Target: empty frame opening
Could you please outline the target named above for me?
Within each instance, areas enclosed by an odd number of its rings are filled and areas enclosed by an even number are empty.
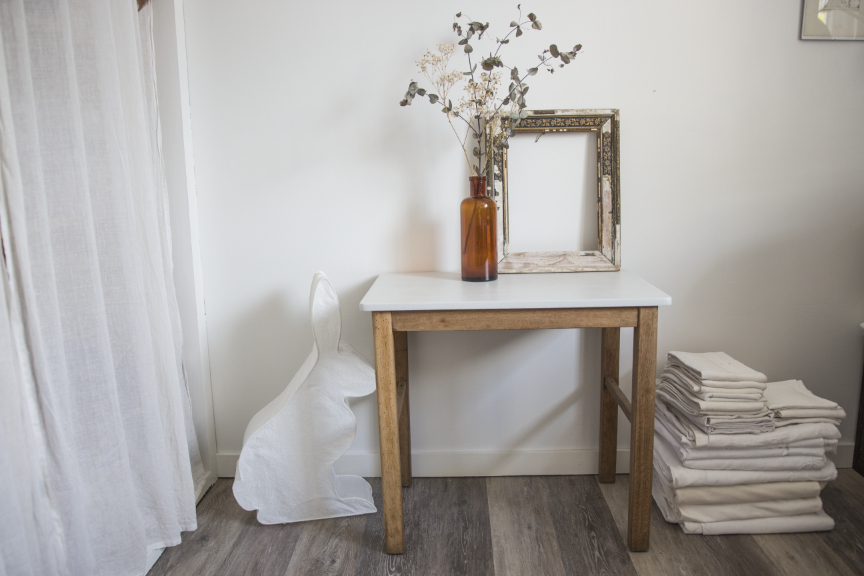
[[[598,221],[597,136],[595,132],[519,133],[510,137],[507,158],[509,237],[509,252],[590,251],[598,250]]]

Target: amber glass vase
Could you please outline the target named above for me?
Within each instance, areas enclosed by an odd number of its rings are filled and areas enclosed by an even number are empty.
[[[479,282],[496,280],[498,276],[497,265],[497,208],[495,202],[486,194],[486,176],[470,176],[469,180],[470,184],[470,197],[461,202],[461,254],[462,280]]]

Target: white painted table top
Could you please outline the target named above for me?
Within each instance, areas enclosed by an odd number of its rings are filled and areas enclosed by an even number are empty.
[[[617,272],[550,273],[546,274],[500,274],[495,282],[463,282],[459,273],[431,272],[381,274],[360,302],[360,311],[472,310],[495,309],[589,308],[604,307],[642,307],[671,305],[671,297],[631,272],[624,270]]]

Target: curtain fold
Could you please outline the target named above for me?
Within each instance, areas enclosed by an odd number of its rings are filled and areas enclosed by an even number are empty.
[[[3,0],[0,4],[0,234],[3,249],[2,310],[0,314],[0,477],[4,489],[0,494],[0,574],[143,574],[148,550],[180,543],[180,531],[196,529],[195,493],[204,480],[182,370],[180,325],[173,285],[166,191],[161,159],[148,5],[138,14],[135,2],[106,0],[50,1]]]

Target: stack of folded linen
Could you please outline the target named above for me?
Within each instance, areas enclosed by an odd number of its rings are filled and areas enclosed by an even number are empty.
[[[739,434],[769,432],[775,427],[763,393],[766,387],[767,377],[761,373],[751,369],[722,352],[704,353],[669,352],[666,367],[657,386],[657,395],[669,405],[672,411],[688,420],[707,433],[726,434]]]
[[[773,415],[775,426],[780,427],[792,424],[819,422],[833,424],[839,427],[841,419],[846,417],[845,411],[839,405],[832,401],[818,397],[808,390],[800,380],[790,380],[768,384],[764,394],[769,409]]]
[[[831,530],[835,522],[823,512],[819,493],[826,482],[835,479],[838,472],[825,453],[835,451],[840,434],[837,426],[844,413],[835,403],[816,397],[797,381],[767,383],[765,377],[721,353],[691,354],[672,352],[662,380],[658,381],[656,406],[653,496],[667,521],[680,524],[685,533],[698,534],[768,533]],[[768,420],[768,425],[745,420],[711,423],[712,412],[717,406],[707,404],[717,382],[747,383],[744,393],[761,397],[762,409],[758,413],[745,415]],[[729,380],[724,370],[748,379]],[[774,418],[790,420],[774,430]],[[723,370],[713,369],[710,364],[719,365]],[[722,401],[742,400],[727,397]]]

